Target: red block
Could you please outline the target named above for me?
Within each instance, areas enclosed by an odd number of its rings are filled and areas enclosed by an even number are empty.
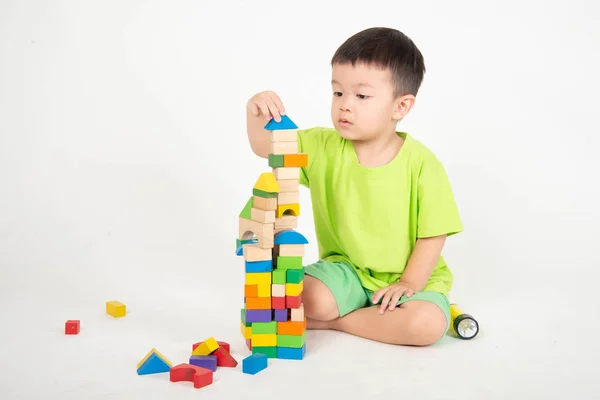
[[[293,309],[299,308],[302,303],[302,292],[300,295],[296,296],[287,296],[285,297],[286,301],[286,307],[289,308],[295,308]]]
[[[170,369],[170,381],[175,382],[186,381],[193,382],[195,388],[199,388],[207,386],[213,383],[213,371],[208,369],[188,364],[182,363]]]
[[[220,367],[236,367],[238,363],[231,355],[229,351],[224,348],[226,347],[220,347],[212,354],[217,357],[217,366]]]
[[[251,339],[247,339],[246,341],[246,345],[249,351],[250,350],[251,352],[252,348]]]
[[[277,309],[282,310],[286,308],[286,298],[284,297],[272,297],[272,309]]]
[[[229,353],[230,351],[230,344],[226,342],[221,341],[217,341],[217,342],[220,348],[221,347],[225,348]],[[192,352],[202,343],[204,342],[197,342],[192,345]]]
[[[65,324],[65,334],[70,335],[75,335],[79,333],[80,331],[80,320],[67,320]]]

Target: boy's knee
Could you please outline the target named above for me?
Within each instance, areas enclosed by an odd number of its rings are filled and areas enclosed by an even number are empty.
[[[445,333],[447,326],[446,318],[442,311],[435,305],[430,303],[423,303],[421,307],[417,307],[418,311],[411,313],[411,317],[406,320],[404,330],[408,333],[412,344],[418,346],[427,346],[436,343]]]
[[[339,313],[336,301],[332,293],[324,283],[312,276],[306,275],[305,277],[302,297],[305,315],[310,318],[323,321],[332,320],[339,317]]]

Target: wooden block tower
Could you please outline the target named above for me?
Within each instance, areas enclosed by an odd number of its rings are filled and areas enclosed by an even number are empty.
[[[307,239],[296,230],[300,213],[299,196],[299,186],[300,168],[308,164],[307,154],[298,154],[297,127],[287,116],[282,116],[280,123],[272,120],[264,127],[270,131],[270,151],[268,163],[273,172],[261,173],[253,188],[252,195],[239,216],[239,233],[236,245],[236,254],[244,258],[245,270],[244,306],[241,310],[241,330],[251,354],[264,354],[270,358],[302,360],[306,351],[306,322],[302,298],[304,275],[303,260]]]

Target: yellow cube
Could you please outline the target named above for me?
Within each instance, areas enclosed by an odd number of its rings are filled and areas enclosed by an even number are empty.
[[[206,356],[209,355],[219,348],[219,345],[217,341],[212,337],[200,343],[194,350],[193,349],[192,355],[202,356]]]
[[[126,315],[126,306],[118,301],[107,301],[106,304],[106,313],[116,318],[123,317]]]
[[[263,285],[265,284],[270,285],[271,283],[271,273],[269,272],[262,272],[260,273],[246,273],[246,275],[245,284],[250,285]]]
[[[303,282],[302,280],[299,284],[286,283],[285,288],[285,292],[286,296],[298,296],[302,293],[303,289]]]
[[[244,339],[251,339],[252,335],[252,330],[251,326],[246,326],[242,321],[241,324],[241,332]]]
[[[269,284],[259,284],[261,285],[257,285],[258,290],[257,297],[271,297],[271,285]]]
[[[273,347],[277,346],[277,334],[253,334],[251,337],[251,343],[253,347]]]

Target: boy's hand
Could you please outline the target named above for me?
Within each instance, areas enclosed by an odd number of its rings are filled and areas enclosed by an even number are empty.
[[[390,311],[395,309],[398,301],[404,295],[410,297],[416,292],[411,286],[406,283],[402,282],[398,282],[392,284],[387,287],[378,290],[373,294],[372,298],[372,302],[376,305],[383,296],[380,308],[380,314],[383,314],[388,306]]]
[[[282,102],[278,95],[271,91],[264,91],[255,95],[248,101],[247,106],[248,108],[254,116],[258,116],[263,115],[266,121],[273,119],[277,122],[281,122],[281,115],[285,115],[285,110]]]

